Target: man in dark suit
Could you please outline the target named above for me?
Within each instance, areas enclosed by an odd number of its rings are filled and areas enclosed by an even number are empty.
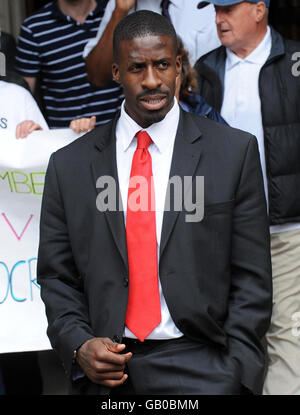
[[[49,323],[48,334],[54,348],[60,356],[72,386],[72,393],[99,394],[221,394],[261,393],[264,366],[264,356],[261,340],[268,328],[271,312],[271,280],[268,223],[263,185],[256,139],[249,134],[182,111],[174,98],[176,78],[181,72],[181,60],[177,53],[176,34],[171,24],[161,16],[149,11],[139,11],[124,18],[115,29],[113,76],[124,88],[125,99],[120,112],[112,122],[98,128],[52,155],[48,167],[42,205],[38,277]],[[201,213],[203,198],[198,196],[200,178],[204,178],[204,217]],[[181,193],[178,186],[168,185],[174,179],[183,184]],[[186,203],[191,194],[196,198],[196,203]],[[164,209],[165,199],[169,199],[169,209]],[[184,198],[178,209],[181,194]],[[144,197],[148,204],[142,206]]]

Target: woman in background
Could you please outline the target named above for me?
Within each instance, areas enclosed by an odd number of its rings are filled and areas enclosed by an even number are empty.
[[[202,96],[197,93],[198,88],[196,71],[190,66],[188,51],[184,47],[181,37],[177,36],[178,44],[178,55],[180,55],[182,59],[182,71],[181,76],[177,78],[176,93],[176,97],[181,106],[185,111],[193,113],[210,118],[211,119],[222,123],[227,124],[218,111],[209,105],[207,103]]]

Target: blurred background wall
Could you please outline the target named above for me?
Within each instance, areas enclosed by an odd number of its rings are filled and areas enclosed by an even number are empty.
[[[20,26],[22,22],[27,15],[27,5],[25,0],[0,0],[0,28],[1,30],[12,34],[16,40],[18,38]]]

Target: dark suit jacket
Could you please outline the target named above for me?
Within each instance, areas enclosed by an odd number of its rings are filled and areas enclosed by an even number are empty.
[[[176,325],[188,338],[217,347],[224,356],[234,362],[239,380],[254,393],[261,391],[264,362],[264,354],[260,341],[269,326],[271,311],[271,268],[268,223],[262,177],[256,139],[251,135],[210,120],[181,111],[180,120],[174,148],[170,176],[205,176],[205,200],[204,219],[197,223],[185,221],[185,210],[165,212],[161,237],[159,271],[163,291],[171,315]],[[101,176],[108,175],[117,179],[115,132],[116,117],[113,121],[92,131],[51,156],[46,177],[42,206],[38,268],[38,278],[49,322],[48,333],[53,347],[62,359],[66,372],[72,378],[72,352],[90,337],[109,337],[117,341],[122,340],[128,295],[128,269],[123,211],[100,212],[96,207],[96,181]]]

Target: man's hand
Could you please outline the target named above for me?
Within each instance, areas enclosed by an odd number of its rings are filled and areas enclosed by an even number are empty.
[[[83,132],[87,132],[94,129],[96,122],[96,118],[97,117],[93,116],[89,118],[81,118],[72,120],[69,126],[74,132],[79,133]]]
[[[116,0],[116,5],[115,10],[120,11],[127,14],[131,8],[133,8],[135,5],[136,0]]]
[[[124,374],[125,364],[132,358],[132,353],[120,354],[126,347],[124,344],[119,344],[114,342],[108,338],[94,338],[85,342],[77,351],[77,362],[84,371],[86,375],[92,382],[112,388],[119,386],[125,382],[128,376],[127,374]]]
[[[25,120],[17,125],[16,130],[16,138],[24,138],[28,136],[32,131],[37,130],[42,130],[42,127],[38,124],[31,120]]]

